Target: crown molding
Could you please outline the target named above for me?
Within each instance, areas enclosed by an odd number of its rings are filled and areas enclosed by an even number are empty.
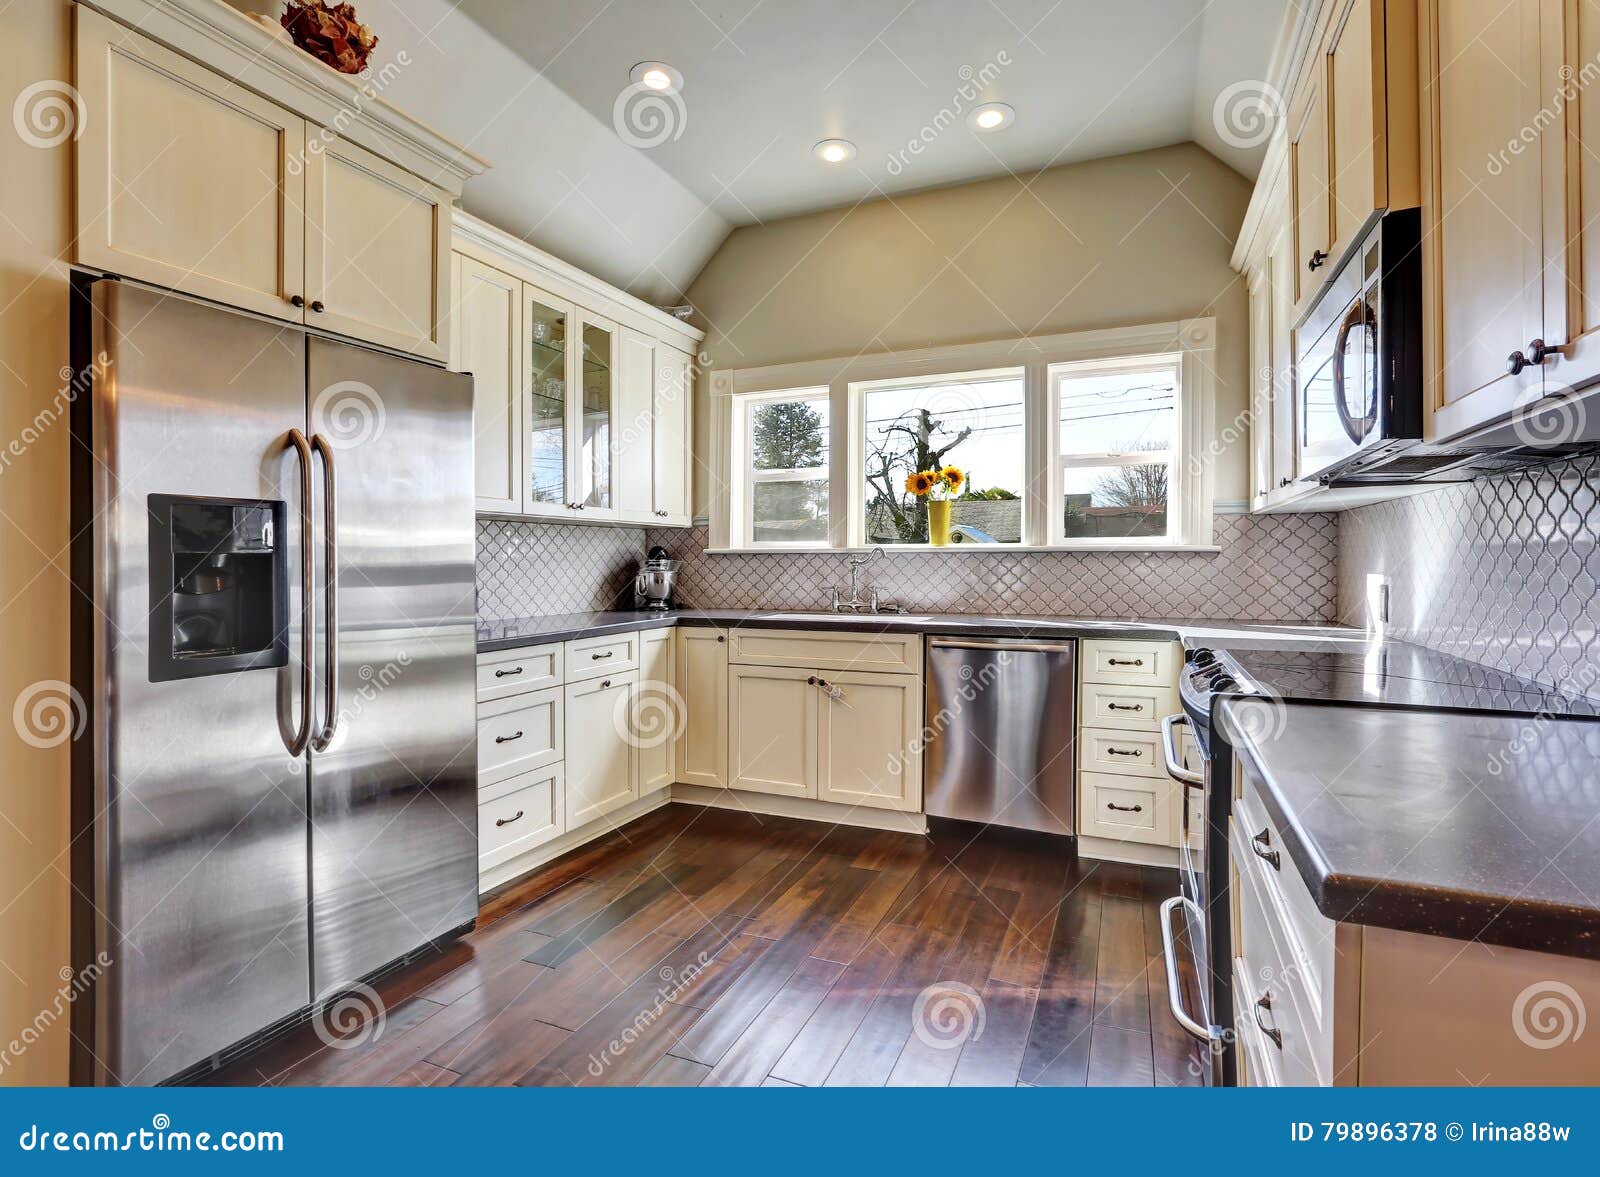
[[[380,91],[386,79],[407,66],[391,61],[365,78],[342,74],[298,48],[277,30],[219,0],[75,0],[323,127],[337,130],[339,135],[384,157],[458,197],[466,180],[486,172],[491,164],[386,100]]]
[[[693,355],[705,337],[705,332],[500,228],[458,208],[451,211],[455,248],[497,268],[508,269],[527,281],[682,348]]]

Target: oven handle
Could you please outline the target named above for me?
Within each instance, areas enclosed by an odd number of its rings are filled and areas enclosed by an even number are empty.
[[[1161,722],[1163,750],[1166,770],[1172,778],[1188,786],[1195,787],[1204,787],[1205,779],[1204,774],[1196,773],[1183,767],[1178,747],[1177,729],[1179,725],[1188,726],[1187,714],[1179,713],[1163,718]]]
[[[1181,906],[1191,908],[1198,914],[1198,906],[1185,896],[1177,894],[1163,902],[1160,909],[1161,929],[1168,999],[1171,1013],[1182,1029],[1199,1041],[1213,1043],[1220,1037],[1216,1030],[1197,1021],[1183,1008],[1176,953],[1176,944],[1172,931],[1172,912]]]

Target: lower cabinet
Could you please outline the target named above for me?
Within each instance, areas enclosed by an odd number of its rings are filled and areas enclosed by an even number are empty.
[[[637,691],[631,713],[632,737],[637,747],[638,797],[672,785],[676,774],[675,754],[677,738],[685,726],[687,707],[677,688],[676,661],[677,645],[674,629],[664,629],[640,634],[640,665]]]
[[[479,847],[480,871],[491,870],[554,839],[564,831],[564,766],[558,762],[479,788]]]
[[[729,787],[740,790],[813,799],[817,797],[817,747],[819,687],[816,673],[794,668],[761,666],[733,666],[728,673]]]
[[[566,722],[573,738],[568,741],[566,768],[566,829],[572,830],[625,806],[638,795],[635,772],[637,748],[627,737],[630,710],[636,698],[639,674],[635,670],[565,686]]]
[[[921,682],[917,677],[899,674],[842,672],[827,675],[818,706],[817,797],[824,801],[904,811],[918,811],[921,807]]]
[[[684,627],[676,629],[676,682],[684,711],[676,747],[676,782],[716,788],[728,787],[728,640],[725,632],[710,627]]]

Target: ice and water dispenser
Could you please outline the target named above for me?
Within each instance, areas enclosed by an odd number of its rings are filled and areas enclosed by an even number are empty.
[[[151,618],[150,681],[165,681],[286,665],[288,656],[287,603],[288,583],[283,502],[153,495],[149,497]]]

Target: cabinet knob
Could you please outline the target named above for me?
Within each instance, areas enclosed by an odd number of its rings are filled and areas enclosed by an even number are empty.
[[[1558,348],[1548,347],[1543,339],[1537,338],[1529,343],[1528,362],[1533,365],[1542,365],[1550,355],[1557,353]]]
[[[1520,350],[1512,352],[1508,357],[1509,373],[1514,376],[1520,374],[1528,365],[1528,357]]]
[[[324,303],[320,300],[313,300],[310,304],[310,309],[315,313],[323,313],[325,309]]]
[[[293,307],[298,309],[305,307],[305,300],[302,295],[296,294],[289,297],[289,301]]]
[[[1325,264],[1328,258],[1328,253],[1319,249],[1315,250],[1308,261],[1308,270],[1315,271]]]
[[[720,635],[715,639],[719,644],[727,642],[725,636]]]
[[[1288,477],[1285,477],[1280,480],[1278,484],[1280,488],[1285,488],[1291,485],[1292,479]]]

